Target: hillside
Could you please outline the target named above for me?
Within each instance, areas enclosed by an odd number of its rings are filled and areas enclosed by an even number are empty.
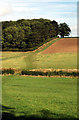
[[[44,54],[51,53],[59,53],[72,52],[77,52],[77,48],[79,45],[77,44],[77,40],[79,40],[79,38],[64,38],[56,42],[50,46],[45,50],[43,52]]]
[[[34,51],[28,52],[3,52],[2,55],[2,68],[10,68],[21,69],[19,70],[24,69],[30,70],[33,69],[77,69],[77,64],[78,66],[77,59],[77,39],[71,38],[73,39],[69,38],[64,39],[66,38],[62,39],[60,39],[56,41],[53,44],[52,42],[54,41],[48,42],[50,43],[46,45],[48,46],[42,47],[41,46],[41,50]],[[50,52],[53,51],[55,52]],[[58,47],[59,45],[59,49]],[[70,46],[70,50],[69,48]]]

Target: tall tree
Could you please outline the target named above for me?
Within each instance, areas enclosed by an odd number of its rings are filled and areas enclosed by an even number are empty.
[[[59,35],[61,35],[61,37],[68,36],[70,35],[71,30],[69,26],[65,23],[60,23],[59,26]]]

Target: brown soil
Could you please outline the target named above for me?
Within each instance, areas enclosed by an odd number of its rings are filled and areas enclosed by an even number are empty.
[[[44,48],[50,43],[55,40],[59,38],[56,38],[52,39],[52,40],[47,42],[33,51],[34,52],[38,50],[39,50],[39,52]]]
[[[79,38],[63,38],[61,39],[50,46],[45,50],[43,52],[44,54],[51,53],[59,53],[72,52],[79,52],[77,48],[78,48],[79,44],[78,45],[79,41],[78,43],[79,39]]]

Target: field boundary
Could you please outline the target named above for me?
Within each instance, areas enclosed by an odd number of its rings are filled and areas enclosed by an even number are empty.
[[[45,43],[41,46],[34,50],[33,52],[38,53],[36,52],[41,52],[48,48],[48,47],[57,41],[63,38],[56,38],[52,39],[52,40]]]
[[[17,76],[30,77],[35,77],[39,78],[39,77],[43,78],[47,77],[45,78],[50,78],[48,77],[53,78],[79,78],[78,76],[66,76],[60,75],[62,76],[58,75],[54,76],[56,75],[53,76],[45,76],[37,75],[39,76],[33,75],[16,75]],[[0,75],[1,76],[15,76],[15,75],[7,74],[4,74]]]
[[[65,69],[67,70],[63,69],[63,70],[58,69],[54,69],[50,71],[50,70],[45,71],[47,70],[17,70],[13,69],[9,68],[11,69],[3,69],[1,70],[0,68],[0,74],[3,75],[22,75],[27,76],[25,75],[30,76],[40,76],[49,77],[53,77],[51,76],[56,77],[57,75],[57,77],[61,76],[59,77],[78,77],[79,75],[79,70],[75,69],[74,70],[68,69],[69,70]]]
[[[60,77],[60,75],[52,76],[45,76],[37,75],[39,76],[31,75],[21,75],[19,76],[28,77],[43,77],[41,78],[45,77],[56,78],[78,78],[78,76],[65,76],[61,75]]]
[[[27,71],[35,71],[48,72],[59,71],[72,72],[79,72],[79,69],[54,69],[51,68],[47,69],[31,69]],[[15,72],[19,72],[23,70],[27,70],[26,69],[22,69],[10,68],[0,68],[0,71],[4,70],[8,70],[11,69],[15,71]]]

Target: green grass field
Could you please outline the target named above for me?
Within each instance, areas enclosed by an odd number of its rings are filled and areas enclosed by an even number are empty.
[[[57,118],[54,120],[56,120],[60,118],[62,119],[63,118],[66,120],[68,119],[66,118],[70,118],[70,120],[75,120],[73,119],[77,118],[77,78],[64,78],[40,77],[29,77],[19,76],[17,72],[16,77],[15,75],[11,76],[2,76],[2,105],[3,111],[2,109],[3,115],[3,119],[1,120],[53,120],[55,119],[52,118]],[[78,64],[77,61],[77,56],[78,54],[74,52],[75,53],[58,53],[48,54],[44,54],[41,52],[51,45],[53,41],[52,42],[48,43],[47,46],[37,50],[38,51],[20,52],[2,52],[2,68],[15,68],[18,72],[18,69],[22,70],[23,69],[29,70],[34,69],[77,69]],[[54,41],[55,43],[56,41],[56,40]]]
[[[63,118],[66,120],[69,118],[77,118],[77,78],[59,78],[41,77],[33,77],[15,76],[3,76],[2,78],[2,82],[3,88],[2,86],[3,93],[2,97],[3,101],[2,100],[3,110],[3,120],[53,120],[53,118]]]
[[[42,54],[41,52],[37,53],[31,52],[22,52],[24,53],[20,52],[3,52],[2,55],[2,67],[5,68],[9,68],[24,69],[41,69],[39,68],[46,69],[50,68],[57,69],[77,69],[77,53],[62,53],[46,54]]]

